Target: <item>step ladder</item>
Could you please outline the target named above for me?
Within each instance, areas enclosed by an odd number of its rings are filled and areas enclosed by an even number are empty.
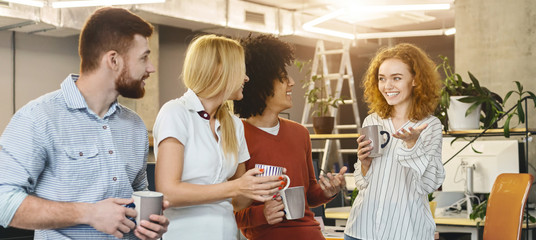
[[[350,99],[345,99],[343,105],[347,105],[351,104],[354,118],[354,124],[343,125],[339,124],[340,120],[338,114],[338,108],[330,108],[331,116],[335,117],[335,124],[333,134],[338,134],[340,129],[354,129],[356,134],[361,125],[358,108],[354,84],[354,78],[350,58],[350,41],[345,42],[342,49],[338,49],[326,50],[323,40],[319,40],[316,44],[314,57],[313,59],[310,77],[316,76],[320,76],[327,91],[324,96],[329,97],[340,98],[344,83],[346,81],[350,94]],[[322,172],[327,170],[328,159],[334,140],[339,163],[342,168],[343,162],[342,154],[347,153],[356,153],[356,148],[350,149],[341,149],[340,139],[333,140],[327,139],[324,144],[324,147],[319,149],[312,149],[313,152],[321,152],[322,158],[320,168]],[[312,118],[309,113],[314,106],[306,100],[304,107],[301,124],[312,130]],[[327,55],[340,55],[340,64],[337,73],[330,73],[328,70],[329,68]],[[334,90],[330,81],[337,81]],[[310,84],[308,90],[314,89],[314,84]]]

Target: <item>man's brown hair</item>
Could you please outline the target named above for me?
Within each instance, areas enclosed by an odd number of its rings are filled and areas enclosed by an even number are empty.
[[[94,70],[99,66],[100,60],[103,54],[112,50],[116,51],[120,54],[127,54],[135,35],[139,34],[144,37],[150,37],[153,32],[153,26],[135,14],[123,8],[105,7],[97,10],[92,14],[86,22],[81,32],[79,40],[79,53],[81,60],[80,69],[81,73],[90,72]]]

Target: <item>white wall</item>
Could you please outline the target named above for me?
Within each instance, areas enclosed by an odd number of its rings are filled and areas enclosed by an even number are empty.
[[[77,51],[78,41],[78,37],[74,36],[65,38],[58,38],[33,35],[22,33],[15,33],[15,104],[16,110],[23,106],[31,100],[36,98],[41,95],[59,89],[61,83],[69,73],[77,73],[79,69],[79,59]],[[2,87],[0,90],[0,99],[3,103],[0,107],[0,130],[3,131],[13,113],[13,99],[12,95],[13,83],[13,62],[12,60],[13,56],[11,48],[12,44],[11,38],[12,32],[8,31],[0,31],[0,83]]]

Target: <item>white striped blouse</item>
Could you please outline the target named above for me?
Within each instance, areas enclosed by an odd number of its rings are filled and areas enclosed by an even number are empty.
[[[430,116],[417,122],[408,121],[401,128],[416,127],[426,123],[428,127],[422,131],[414,147],[408,150],[402,140],[392,137],[390,141],[385,148],[383,155],[373,160],[365,177],[361,172],[361,161],[356,161],[354,174],[356,183],[359,193],[354,201],[346,227],[345,234],[358,239],[369,240],[399,239],[403,240],[412,239],[433,239],[435,230],[435,223],[429,209],[427,194],[436,190],[442,183],[445,177],[445,173],[441,159],[442,133],[442,125],[436,117]],[[374,125],[382,125],[384,130],[392,134],[401,129],[395,129],[391,119],[382,119],[374,112],[364,120],[363,126]]]

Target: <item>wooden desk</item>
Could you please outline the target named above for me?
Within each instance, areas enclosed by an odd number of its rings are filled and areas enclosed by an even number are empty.
[[[477,226],[477,221],[471,220],[465,217],[464,218],[465,214],[459,216],[453,217],[436,217],[434,220],[436,224],[436,231],[440,233],[443,232],[452,232],[471,233],[471,240],[478,240],[479,235]],[[336,226],[345,225],[350,211],[351,207],[347,206],[346,207],[326,208],[325,211],[325,217],[329,219],[336,219]],[[533,239],[532,232],[536,227],[536,223],[529,224],[529,233],[529,239]],[[484,221],[480,222],[480,227],[484,227]],[[526,228],[526,224],[523,222],[523,228]]]

